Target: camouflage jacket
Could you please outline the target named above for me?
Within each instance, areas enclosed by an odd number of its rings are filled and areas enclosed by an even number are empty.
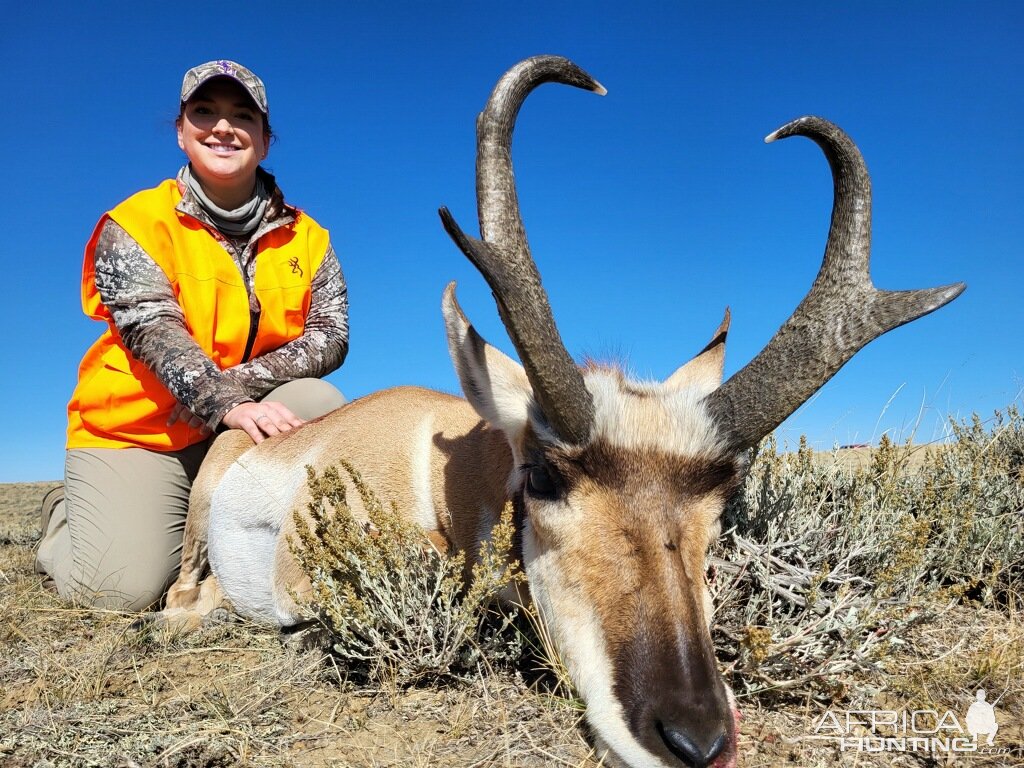
[[[214,430],[227,412],[241,403],[258,399],[279,385],[298,378],[323,376],[341,366],[348,351],[348,310],[347,289],[337,256],[331,246],[311,283],[311,302],[302,335],[277,349],[228,369],[220,370],[189,334],[184,316],[166,274],[121,226],[108,218],[100,234],[95,251],[95,279],[99,295],[110,312],[126,349],[138,360],[150,368],[180,403],[205,421]],[[252,291],[256,263],[254,245],[263,234],[294,221],[296,210],[286,205],[273,177],[260,169],[265,185],[274,191],[261,223],[249,238],[234,239],[221,236],[220,241],[232,257],[246,281],[252,311],[259,312],[258,301]],[[183,197],[176,209],[216,229],[192,193],[182,184],[180,174],[178,181]]]

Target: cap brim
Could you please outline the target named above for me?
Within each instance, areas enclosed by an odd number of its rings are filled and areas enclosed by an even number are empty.
[[[230,74],[224,73],[216,73],[197,81],[196,84],[181,94],[181,103],[187,103],[203,86],[212,81],[218,79],[228,79],[238,84],[246,93],[260,112],[266,116],[268,113],[268,109],[262,105],[257,95],[251,90],[247,84],[240,79]]]

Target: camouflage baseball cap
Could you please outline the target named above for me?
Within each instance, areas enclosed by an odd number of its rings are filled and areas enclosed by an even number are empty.
[[[181,92],[181,103],[187,102],[203,84],[216,77],[228,77],[239,83],[252,98],[259,109],[264,115],[269,113],[265,86],[260,78],[247,68],[235,62],[226,60],[215,60],[197,66],[187,71],[184,75]]]

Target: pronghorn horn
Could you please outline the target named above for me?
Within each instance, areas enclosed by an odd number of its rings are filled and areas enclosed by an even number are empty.
[[[822,266],[807,296],[759,354],[706,399],[733,449],[749,449],[774,429],[830,379],[858,350],[887,331],[926,315],[956,298],[966,287],[963,282],[925,290],[885,291],[875,288],[869,274],[871,211],[871,183],[863,158],[852,140],[836,125],[817,117],[803,117],[787,124],[765,138],[766,142],[795,135],[808,136],[822,148],[833,171],[834,201],[831,225]]]
[[[531,255],[519,210],[511,158],[511,140],[517,114],[528,93],[545,82],[558,82],[604,94],[606,89],[577,66],[563,57],[539,56],[522,61],[507,72],[497,84],[477,122],[477,150],[476,187],[481,241],[464,234],[446,207],[439,210],[446,232],[486,279],[493,292],[503,322],[523,364],[541,410],[555,433],[566,442],[580,444],[588,439],[593,419],[593,403],[581,374],[565,348],[554,321],[550,305]]]

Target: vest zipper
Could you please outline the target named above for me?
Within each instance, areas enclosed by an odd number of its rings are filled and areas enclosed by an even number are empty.
[[[262,310],[257,299],[255,311],[253,308],[253,294],[255,290],[255,269],[254,271],[253,284],[250,288],[248,281],[243,273],[243,282],[245,285],[247,293],[247,299],[249,303],[250,325],[248,336],[241,362],[244,363],[248,361],[252,353],[258,331],[258,327]],[[258,242],[253,242],[243,250],[243,256],[251,245],[252,250],[251,259],[256,260],[259,250],[259,246]]]
[[[250,306],[250,326],[245,348],[241,363],[248,362],[252,353],[258,331],[258,327],[261,314],[261,309],[254,312]],[[186,212],[182,211],[183,214],[188,216],[196,221],[205,228],[217,239],[223,242],[227,239],[214,227],[205,221]],[[259,232],[254,245],[255,252],[252,258],[256,258],[258,251],[258,240],[267,233],[285,224],[281,222],[269,227],[264,231]],[[243,273],[243,283],[250,301],[251,301],[251,291],[255,289],[255,284],[251,289]]]
[[[245,349],[241,362],[246,363],[250,358],[253,348],[256,339],[261,312],[254,312],[250,309],[250,327]]]

